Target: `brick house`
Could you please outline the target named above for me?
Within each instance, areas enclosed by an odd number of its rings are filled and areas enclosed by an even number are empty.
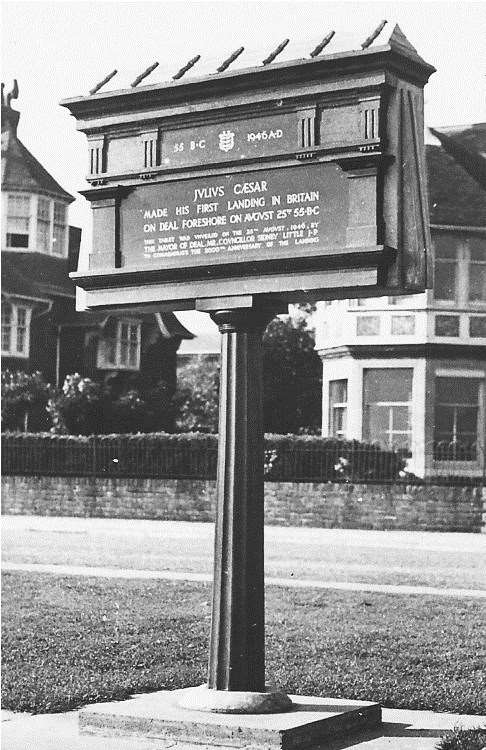
[[[117,313],[103,314],[75,311],[75,288],[69,277],[69,272],[77,268],[82,230],[68,225],[68,209],[75,198],[64,190],[22,143],[17,134],[20,113],[11,107],[11,99],[19,95],[16,83],[13,91],[5,96],[2,88],[2,285],[2,369],[42,372],[46,380],[54,384],[62,384],[66,374],[76,372],[100,382],[111,382],[119,394],[130,388],[145,390],[163,380],[173,389],[176,384],[176,356],[181,341],[194,337],[172,313],[131,314],[127,316]]]

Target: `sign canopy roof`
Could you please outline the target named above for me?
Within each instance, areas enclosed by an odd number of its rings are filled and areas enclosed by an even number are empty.
[[[316,55],[308,59],[302,58],[282,62],[278,61],[247,68],[237,68],[198,77],[193,76],[147,85],[133,85],[127,88],[64,99],[60,104],[68,108],[78,119],[102,107],[104,111],[125,111],[128,106],[143,106],[145,99],[153,105],[173,102],[189,97],[215,92],[219,96],[226,91],[235,91],[235,87],[243,90],[251,81],[251,87],[271,85],[275,80],[280,84],[293,83],[299,80],[307,80],[315,74],[320,79],[337,71],[348,72],[382,66],[385,59],[392,68],[395,61],[398,65],[401,73],[406,73],[412,81],[424,85],[435,69],[420,56],[397,24],[385,42],[371,46],[375,38],[373,34],[361,45],[362,49]]]

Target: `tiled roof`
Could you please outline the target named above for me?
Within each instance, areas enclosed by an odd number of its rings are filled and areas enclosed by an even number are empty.
[[[7,122],[2,129],[2,151],[1,156],[2,166],[2,190],[44,191],[70,202],[74,201],[74,197],[64,190],[22,143],[17,137],[15,129]]]
[[[426,150],[430,216],[432,224],[486,227],[486,191],[456,159],[445,151],[441,146],[427,145]]]
[[[8,293],[20,293],[14,290],[23,288],[25,296],[46,297],[66,296],[75,297],[75,288],[68,276],[68,258],[58,258],[37,252],[22,252],[2,251],[2,263],[4,267],[2,275],[2,286],[4,291]]]
[[[449,154],[486,190],[486,122],[472,125],[430,129],[432,134],[437,137],[445,151]]]
[[[116,311],[111,312],[87,311],[78,312],[72,311],[62,322],[63,326],[75,328],[93,328],[97,329],[104,328],[109,318],[115,319],[122,316],[117,314]],[[168,338],[180,337],[182,339],[190,339],[195,338],[193,334],[181,324],[173,313],[162,312],[161,316],[163,324],[169,335]],[[144,319],[154,319],[154,313],[142,313],[141,317]]]
[[[39,291],[35,286],[32,280],[25,277],[22,274],[8,256],[9,254],[4,252],[2,255],[2,264],[1,273],[2,291],[7,294],[20,297],[40,297]]]

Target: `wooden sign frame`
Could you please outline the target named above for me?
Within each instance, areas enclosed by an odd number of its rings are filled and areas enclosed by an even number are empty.
[[[423,142],[423,88],[434,68],[421,58],[397,26],[386,44],[361,50],[294,61],[64,100],[61,104],[69,109],[88,138],[90,190],[82,191],[93,207],[94,236],[88,269],[71,274],[77,285],[86,291],[86,307],[100,309],[146,306],[174,310],[204,308],[207,300],[240,296],[276,305],[308,300],[409,293],[423,290],[427,284],[427,250],[430,244]],[[333,195],[340,213],[327,208]],[[267,185],[259,194],[254,185]]]

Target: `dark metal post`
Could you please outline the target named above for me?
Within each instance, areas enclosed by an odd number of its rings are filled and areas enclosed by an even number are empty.
[[[222,335],[221,348],[221,370],[217,483],[217,498],[212,621],[210,645],[208,687],[215,690],[264,692],[265,688],[264,637],[264,551],[263,547],[264,501],[262,393],[262,335],[274,313],[249,309],[236,309],[212,313]]]

